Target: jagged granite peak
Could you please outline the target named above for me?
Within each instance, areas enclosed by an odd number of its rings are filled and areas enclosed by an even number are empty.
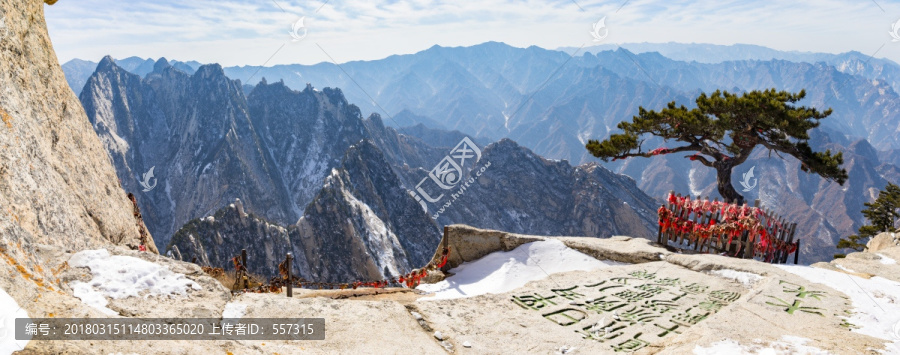
[[[247,104],[238,82],[228,79],[218,65],[201,66],[192,77],[171,67],[149,74],[143,79],[118,67],[114,62],[107,60],[88,81],[80,98],[98,134],[104,143],[125,188],[137,195],[148,226],[163,246],[174,231],[191,219],[211,213],[222,207],[224,202],[241,197],[252,211],[286,223],[300,217],[289,208],[284,190],[274,166],[265,153],[248,116]],[[158,184],[149,189],[141,184],[152,167]]]
[[[252,213],[246,213],[243,209],[242,202],[238,199],[207,217],[192,219],[177,231],[166,248],[166,255],[177,259],[194,262],[200,265],[222,267],[231,270],[229,266],[232,257],[240,255],[241,249],[246,249],[248,254],[248,268],[255,274],[269,277],[278,275],[278,265],[284,258],[286,253],[292,251],[292,244],[289,239],[288,229]]]
[[[223,266],[242,249],[248,250],[248,267],[252,272],[268,277],[279,275],[277,267],[287,252],[292,252],[295,257],[294,267],[297,275],[311,280],[324,281],[343,281],[379,279],[399,275],[428,262],[440,239],[439,229],[418,206],[417,202],[402,187],[386,159],[372,142],[364,140],[348,149],[340,167],[332,169],[324,181],[323,187],[306,208],[306,212],[294,226],[282,227],[254,214],[241,212],[242,204],[238,201],[218,211],[213,216],[192,220],[176,233],[167,249],[174,257],[207,265]]]
[[[115,61],[116,60],[109,55],[105,55],[98,64],[96,70],[109,70],[112,66],[116,66]]]
[[[350,147],[342,162],[342,170],[346,172],[349,192],[361,202],[366,204],[384,224],[386,228],[396,234],[406,254],[410,265],[417,267],[425,264],[429,261],[440,238],[440,231],[437,225],[420,209],[417,201],[408,193],[381,150],[371,140],[364,140]]]
[[[323,180],[332,168],[338,165],[349,146],[367,137],[359,109],[354,105],[349,104],[338,89],[325,88],[321,91],[309,89],[301,91],[292,90],[280,81],[273,83],[262,82],[253,89],[248,98],[250,118],[268,155],[279,169],[279,177],[284,183],[291,196],[291,208],[296,212],[298,219],[302,210],[320,188]]]
[[[302,91],[291,90],[282,81],[271,83],[264,80],[245,96],[239,81],[229,79],[218,64],[201,65],[192,76],[171,66],[159,66],[144,78],[125,71],[109,57],[88,81],[81,97],[97,133],[105,143],[127,189],[138,194],[149,228],[159,236],[160,245],[167,245],[169,237],[187,221],[213,213],[228,201],[239,198],[246,204],[248,210],[282,225],[294,223],[302,216],[304,208],[314,197],[331,169],[338,166],[348,147],[370,136],[359,109],[347,101],[339,89],[325,88],[321,91],[308,88]],[[162,189],[145,191],[141,179],[152,167]]]
[[[162,57],[154,64],[153,71],[155,73],[160,72],[166,68],[171,67],[171,66],[167,59],[163,57]]]
[[[107,247],[115,244],[137,248],[140,243],[138,223],[133,214],[133,206],[116,179],[116,173],[81,106],[67,84],[48,35],[44,15],[44,2],[36,0],[0,1],[0,11],[3,15],[4,34],[0,41],[0,86],[4,91],[0,98],[0,251],[4,261],[0,263],[0,289],[6,290],[24,306],[37,297],[36,290],[59,292],[52,269],[59,264],[47,264],[39,252],[47,246],[69,250]],[[147,240],[151,253],[156,251],[152,237]]]
[[[373,112],[364,122],[368,135],[397,169],[413,167],[425,167],[434,164],[442,159],[444,154],[448,152],[449,148],[432,145],[436,142],[445,142],[455,139],[456,141],[453,145],[457,144],[465,135],[458,136],[444,131],[435,131],[434,140],[427,141],[415,136],[401,133],[391,127],[387,127],[379,114]],[[415,186],[405,179],[404,174],[399,173],[407,186]]]
[[[417,204],[399,184],[399,180],[390,168],[377,148],[369,142],[363,141],[359,147],[354,146],[349,149],[340,169],[333,169],[325,181],[324,186],[307,208],[305,215],[296,225],[302,240],[307,242],[303,250],[310,267],[310,274],[313,280],[341,281],[364,280],[374,280],[401,275],[413,268],[423,266],[430,258],[428,247],[435,248],[440,238],[437,226],[418,208]]]

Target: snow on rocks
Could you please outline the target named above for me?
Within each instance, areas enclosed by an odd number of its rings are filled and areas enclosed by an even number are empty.
[[[29,340],[16,340],[14,329],[16,318],[29,318],[27,312],[19,306],[15,300],[2,289],[0,289],[0,355],[7,355],[23,349],[29,342]]]
[[[230,302],[226,304],[224,309],[222,313],[222,319],[239,319],[243,317],[246,313],[247,305],[245,304],[234,302]]]
[[[112,255],[105,249],[81,251],[73,255],[68,262],[71,267],[85,267],[91,269],[92,279],[88,282],[74,281],[70,283],[76,297],[86,304],[108,315],[113,315],[117,313],[106,307],[108,303],[107,297],[115,299],[121,299],[131,297],[137,297],[185,295],[189,289],[200,290],[201,286],[189,279],[183,274],[172,272],[168,267],[130,256]]]
[[[699,346],[694,347],[693,354],[698,355],[720,355],[743,354],[757,354],[780,355],[802,354],[813,355],[826,355],[831,353],[827,351],[811,346],[804,345],[811,340],[805,338],[788,335],[784,335],[780,340],[767,345],[757,344],[753,344],[743,345],[733,340],[727,339],[714,343],[707,347]]]
[[[423,284],[416,288],[420,290],[434,293],[433,297],[423,298],[423,300],[435,300],[471,297],[489,293],[504,293],[523,286],[528,282],[546,278],[550,274],[577,270],[588,271],[608,267],[614,263],[600,261],[566,246],[558,240],[547,240],[524,244],[508,252],[495,252],[473,262],[463,264],[449,271],[453,276],[434,284]]]
[[[882,254],[876,254],[882,259],[878,260],[882,263],[880,264],[888,265],[892,265],[897,263],[896,260]]]
[[[90,284],[78,281],[69,283],[73,290],[73,295],[81,300],[85,304],[94,308],[107,315],[117,315],[117,312],[107,307],[108,301],[104,296],[104,294],[94,289]]]
[[[736,281],[744,285],[745,287],[750,288],[757,282],[763,279],[763,277],[757,274],[746,272],[739,271],[728,269],[723,269],[710,272],[713,275],[732,280]]]
[[[893,342],[888,347],[893,346],[900,353],[900,334],[896,334],[894,328],[900,321],[900,303],[889,295],[900,295],[900,283],[877,276],[867,279],[848,274],[816,267],[785,265],[776,266],[812,282],[821,283],[836,290],[840,290],[850,298],[854,311],[847,321],[858,328],[852,331]]]

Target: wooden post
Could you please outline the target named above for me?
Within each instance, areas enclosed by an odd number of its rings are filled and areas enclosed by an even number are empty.
[[[775,235],[777,240],[782,242],[786,242],[787,238],[787,232],[790,227],[787,221],[784,217],[780,217],[779,221],[782,223],[780,225],[781,227]],[[774,251],[772,257],[774,263],[775,258],[781,256],[777,256],[778,251]]]
[[[799,237],[796,243],[797,245],[797,249],[795,252],[794,263],[797,264],[798,264],[798,260],[800,249],[800,240]]]
[[[709,219],[711,218],[711,214],[706,211],[702,211],[700,215],[700,222],[699,222],[701,226],[707,226],[709,223]],[[704,241],[701,239],[699,233],[694,240],[694,244],[693,248],[695,251],[699,251],[700,243]],[[708,204],[708,196],[701,200],[703,204]]]
[[[748,259],[754,259],[755,255],[756,236],[747,231],[747,238],[745,246],[746,249],[744,253],[744,257]],[[755,199],[753,207],[758,209],[760,206],[760,199]]]
[[[660,223],[661,221],[659,214],[658,215],[658,231],[657,242],[658,244],[662,244],[662,224]],[[665,207],[665,205],[661,205],[661,207]]]
[[[287,297],[292,297],[292,279],[291,275],[292,263],[292,253],[288,252],[286,256],[287,281],[286,284],[286,293]]]
[[[247,273],[247,254],[246,249],[242,249],[241,254],[241,265],[244,272],[243,280],[244,288],[249,288],[249,277]]]
[[[794,235],[795,235],[797,223],[792,223],[790,227],[790,231],[788,235],[787,243],[792,244],[793,244]],[[781,264],[787,263],[787,261],[789,254],[785,253],[784,253],[780,261]]]
[[[749,259],[754,259],[754,250],[755,246],[753,242],[753,236],[746,229],[743,233],[745,240],[743,254],[742,258]],[[756,200],[754,207],[758,207],[759,201],[760,200]],[[743,207],[747,207],[747,203],[743,203]]]

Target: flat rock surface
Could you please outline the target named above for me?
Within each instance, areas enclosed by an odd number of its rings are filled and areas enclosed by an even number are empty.
[[[769,274],[748,286],[732,279],[690,270],[667,262],[654,262],[636,265],[616,266],[593,272],[576,272],[557,274],[509,293],[453,300],[431,301],[424,297],[413,305],[432,327],[446,336],[461,353],[551,353],[565,347],[577,347],[577,353],[690,353],[695,346],[704,345],[727,338],[743,343],[765,340],[774,341],[786,334],[811,339],[810,345],[836,353],[854,354],[868,348],[882,348],[884,341],[848,331],[839,317],[850,309],[848,301],[837,291],[773,268]],[[459,347],[465,340],[474,345],[470,348]]]
[[[202,288],[171,297],[131,297],[110,301],[108,307],[118,313],[115,317],[230,317],[257,318],[325,318],[326,340],[308,341],[31,341],[22,353],[92,353],[185,354],[208,353],[257,354],[327,353],[504,354],[612,354],[616,353],[657,354],[700,353],[727,345],[729,353],[777,350],[786,353],[878,354],[900,352],[900,338],[894,339],[883,326],[887,322],[900,322],[900,291],[895,266],[886,260],[899,257],[900,248],[883,249],[876,253],[860,253],[815,267],[771,264],[712,255],[687,255],[668,252],[644,240],[621,237],[599,240],[590,238],[521,236],[492,232],[495,243],[485,236],[469,250],[451,244],[450,248],[483,255],[538,240],[557,239],[590,255],[607,255],[619,261],[598,270],[555,273],[507,292],[463,298],[437,300],[417,290],[398,289],[316,290],[296,289],[293,299],[282,293],[233,295],[193,264],[120,248],[109,248],[111,254],[136,257],[159,264],[196,282]],[[31,317],[110,317],[72,297],[71,281],[85,281],[90,271],[84,268],[64,268],[50,290],[38,289],[22,275],[0,280],[1,287],[19,294],[17,300]],[[73,254],[49,246],[40,248],[40,257],[52,265],[60,265]],[[26,290],[34,301],[25,302],[20,299]],[[872,285],[890,286],[873,292]]]

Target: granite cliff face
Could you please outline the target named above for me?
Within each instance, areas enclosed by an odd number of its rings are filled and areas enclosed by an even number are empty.
[[[39,0],[0,1],[0,132],[0,329],[0,352],[10,352],[21,349],[25,342],[10,342],[15,318],[52,316],[64,312],[73,317],[83,317],[89,314],[73,296],[61,273],[68,265],[63,255],[68,251],[95,248],[113,248],[147,257],[158,257],[152,236],[145,235],[148,252],[130,251],[141,245],[141,225],[134,215],[134,206],[116,179],[116,173],[76,97],[68,87],[47,33],[44,15],[44,2]],[[37,353],[86,353],[70,349],[53,351],[33,351]]]
[[[303,251],[309,263],[311,279],[337,280],[344,275],[354,275],[363,280],[375,280],[399,275],[426,264],[430,259],[440,239],[440,230],[403,186],[380,150],[369,141],[363,141],[348,150],[340,169],[334,169],[324,182],[324,186],[307,208],[305,215],[297,224],[298,233],[303,243]]]
[[[399,275],[429,261],[440,237],[438,228],[406,191],[378,148],[366,139],[349,148],[340,166],[332,170],[324,180],[324,185],[307,207],[305,213],[296,224],[283,227],[246,212],[243,204],[239,200],[208,217],[192,220],[176,233],[167,249],[174,258],[197,261],[201,265],[227,265],[240,249],[248,250],[248,268],[255,273],[269,277],[278,275],[278,263],[291,251],[295,257],[294,274],[311,280],[341,282],[352,280],[372,280]]]
[[[76,97],[69,88],[58,63],[46,30],[42,0],[23,1],[0,1],[0,11],[3,27],[0,31],[0,87],[4,93],[0,97],[0,125],[0,252],[9,257],[9,265],[20,264],[31,275],[47,276],[50,271],[31,255],[36,244],[53,245],[74,250],[113,244],[126,245],[135,248],[140,244],[138,224],[132,213],[134,207],[117,181],[115,172]],[[155,252],[153,240],[148,238],[148,247]]]
[[[206,65],[189,75],[171,66],[163,59],[157,62],[153,71],[142,78],[117,66],[111,58],[105,57],[89,80],[80,97],[95,130],[104,143],[126,189],[139,195],[148,226],[157,236],[160,245],[165,245],[173,233],[189,220],[211,214],[228,202],[240,198],[249,210],[281,224],[295,223],[332,166],[336,166],[347,147],[364,136],[359,111],[345,101],[339,90],[316,91],[310,88],[301,92],[293,91],[278,83],[270,85],[263,83],[246,99],[238,82],[227,79],[218,65]],[[144,179],[151,168],[157,180]],[[149,189],[140,182],[160,185]]]

